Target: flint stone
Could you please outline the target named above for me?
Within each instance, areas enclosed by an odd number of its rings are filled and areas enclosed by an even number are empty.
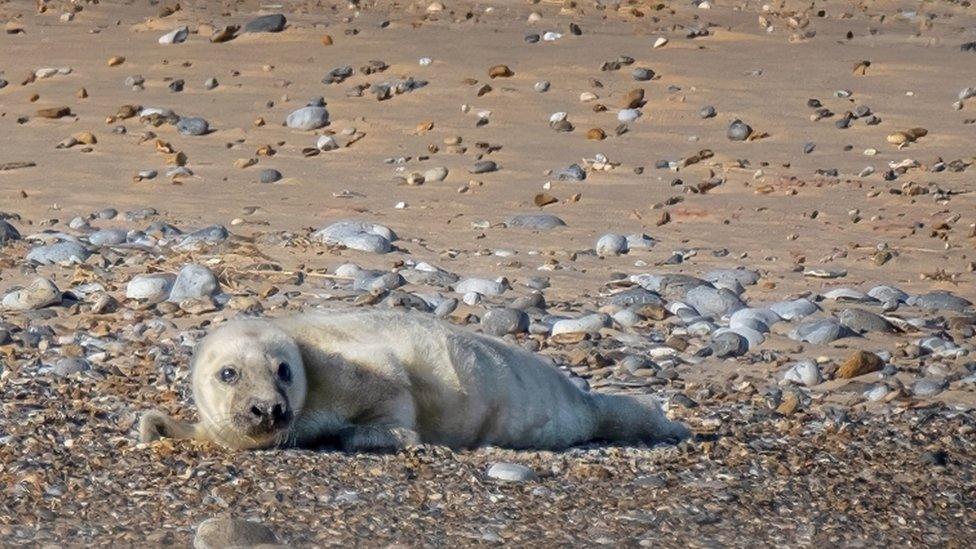
[[[91,233],[88,237],[89,242],[97,247],[118,245],[126,242],[128,232],[122,229],[102,229]]]
[[[702,279],[718,287],[726,286],[731,287],[736,286],[736,283],[741,286],[747,286],[756,284],[760,277],[759,273],[755,271],[743,268],[736,268],[734,269],[719,269],[711,271],[703,275]]]
[[[81,245],[75,242],[63,241],[55,244],[39,246],[30,250],[26,256],[27,261],[34,261],[41,264],[83,263],[91,255],[89,251]]]
[[[744,308],[736,311],[730,316],[729,326],[733,328],[744,326],[764,332],[768,332],[770,327],[774,324],[782,320],[776,313],[769,309],[755,308]],[[760,329],[765,326],[765,329]]]
[[[81,372],[90,370],[91,368],[90,364],[86,359],[79,357],[66,357],[68,358],[63,358],[56,362],[53,368],[53,373],[58,376],[62,377]]]
[[[818,306],[808,299],[804,298],[794,300],[775,303],[767,307],[778,315],[784,320],[790,321],[800,319],[810,315],[820,310]]]
[[[193,249],[198,246],[205,245],[215,245],[223,242],[229,237],[229,233],[225,227],[219,224],[215,224],[200,229],[184,236],[174,249],[182,251],[183,250]]]
[[[723,333],[730,332],[735,333],[742,337],[747,341],[748,349],[756,349],[765,341],[765,337],[761,331],[745,326],[740,326],[736,328],[722,328],[715,331],[713,336],[717,337]]]
[[[209,129],[209,124],[205,119],[198,117],[183,117],[177,122],[176,127],[179,133],[183,135],[198,136],[208,133]]]
[[[789,335],[790,338],[797,341],[802,341],[814,344],[826,344],[845,337],[852,335],[851,331],[832,318],[809,321],[801,324],[794,329]]]
[[[390,251],[392,242],[398,238],[391,229],[382,225],[356,220],[340,220],[312,234],[312,239],[331,245],[343,245],[350,249],[366,252],[377,253],[386,253]]]
[[[648,304],[662,306],[665,304],[659,295],[640,287],[636,287],[610,296],[607,300],[607,304],[625,307],[636,305],[644,305]]]
[[[20,311],[34,310],[60,303],[62,298],[60,290],[48,279],[37,277],[25,287],[6,294],[1,302],[4,309]]]
[[[277,543],[277,539],[273,532],[265,526],[255,522],[240,519],[218,518],[212,518],[202,522],[198,527],[193,542],[194,549],[221,549],[233,547],[253,547],[265,545],[273,545]]]
[[[520,228],[536,230],[549,230],[557,227],[566,226],[566,223],[560,218],[551,214],[518,214],[509,218],[506,222],[506,226],[512,228]]]
[[[720,318],[745,307],[745,305],[736,294],[726,289],[716,289],[712,287],[701,285],[687,291],[684,300],[702,316],[716,318]]]
[[[803,360],[792,365],[783,375],[783,381],[792,382],[809,387],[817,385],[823,382],[822,372],[816,362],[812,360]]]
[[[968,300],[943,291],[937,291],[912,297],[907,300],[908,305],[930,310],[949,310],[957,312],[963,312],[971,308],[973,304]]]
[[[459,281],[454,287],[455,292],[461,294],[476,293],[481,295],[496,296],[502,295],[505,291],[511,287],[507,280],[503,279],[497,280],[474,278],[470,278]]]
[[[525,482],[538,480],[538,476],[532,469],[522,465],[502,462],[498,462],[491,465],[487,472],[488,477],[494,479],[509,482]]]
[[[8,242],[22,239],[21,235],[15,227],[5,220],[0,219],[0,247]]]
[[[244,27],[244,32],[252,33],[267,32],[277,33],[283,30],[287,22],[285,16],[281,14],[272,14],[261,16],[251,20]]]
[[[841,324],[860,334],[871,332],[893,333],[895,330],[893,325],[881,316],[871,312],[861,309],[852,308],[843,310],[838,316]]]
[[[498,337],[510,334],[515,334],[527,332],[529,325],[529,317],[524,311],[512,308],[500,308],[498,309],[492,309],[485,313],[481,321],[481,326],[484,333]]]
[[[131,279],[126,288],[126,299],[144,300],[154,303],[165,301],[169,296],[177,276],[167,273],[160,274],[138,275]]]
[[[364,270],[357,273],[353,283],[353,288],[360,291],[389,291],[400,287],[404,285],[405,281],[400,274],[380,271],[368,271]]]
[[[182,267],[173,284],[167,301],[178,303],[191,299],[195,299],[212,296],[219,291],[219,284],[216,277],[211,270],[202,265],[190,263]]]
[[[312,106],[307,106],[298,109],[289,114],[286,120],[287,127],[300,130],[314,130],[326,126],[329,121],[329,113],[324,107]]]
[[[867,295],[881,302],[887,303],[890,302],[906,302],[910,297],[906,292],[894,287],[886,285],[880,285],[872,288],[867,292]]]
[[[737,357],[745,354],[748,350],[748,341],[742,336],[737,333],[731,331],[728,331],[717,334],[713,339],[710,346],[715,356],[721,358]]]
[[[606,234],[599,239],[595,248],[597,254],[601,257],[621,255],[628,251],[628,245],[627,240],[624,236],[617,234]]]
[[[551,335],[555,336],[566,333],[596,333],[609,325],[610,318],[604,314],[597,313],[584,316],[579,318],[559,320],[552,325]]]

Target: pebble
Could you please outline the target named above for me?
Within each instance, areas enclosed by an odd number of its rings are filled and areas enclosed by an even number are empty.
[[[568,333],[596,333],[609,325],[610,318],[607,315],[600,313],[588,315],[574,319],[565,319],[556,321],[552,326],[551,335],[555,336]]]
[[[18,311],[34,310],[61,303],[62,296],[61,292],[53,282],[45,278],[38,277],[34,279],[25,287],[11,292],[5,295],[0,303],[4,309]]]
[[[627,238],[622,235],[616,234],[606,234],[597,241],[595,249],[598,256],[602,257],[615,256],[627,253],[628,249],[628,243]]]
[[[704,106],[699,111],[699,116],[703,119],[707,119],[715,117],[717,114],[715,107],[711,106]]]
[[[282,173],[275,169],[267,168],[269,169],[264,169],[260,172],[259,179],[260,183],[273,183],[278,181],[282,179]]]
[[[232,547],[248,548],[261,546],[266,547],[274,546],[278,541],[274,533],[267,527],[256,522],[241,519],[225,518],[212,518],[204,521],[198,526],[193,540],[193,549],[222,549]]]
[[[216,88],[219,84],[217,79],[212,77],[206,80],[203,85],[206,90],[211,90]]]
[[[865,351],[856,351],[845,360],[836,373],[836,377],[840,379],[850,379],[878,371],[884,367],[884,362],[877,354]]]
[[[312,239],[331,245],[342,245],[350,249],[373,253],[386,253],[390,251],[392,244],[397,238],[392,230],[382,225],[354,220],[343,220],[334,223],[312,234]]]
[[[585,170],[577,164],[574,163],[568,167],[560,170],[555,173],[558,180],[563,181],[569,180],[574,181],[581,181],[585,180],[587,176]]]
[[[59,360],[54,364],[53,373],[57,376],[62,377],[81,372],[90,370],[91,366],[88,360],[80,357],[67,357]]]
[[[462,294],[475,293],[480,295],[495,296],[499,296],[505,293],[511,286],[507,279],[503,278],[495,279],[471,278],[467,278],[456,283],[453,288],[456,293]]]
[[[329,113],[324,107],[318,106],[307,106],[296,110],[289,114],[286,120],[286,126],[293,129],[306,130],[314,130],[322,127],[328,124],[329,120]]]
[[[244,25],[244,32],[251,33],[269,32],[273,33],[282,31],[287,23],[286,17],[281,14],[270,14],[255,18]]]
[[[912,384],[911,389],[914,396],[921,397],[927,397],[934,396],[942,392],[946,386],[941,380],[921,379]]]
[[[477,174],[488,173],[493,172],[498,170],[498,166],[494,161],[488,160],[481,160],[475,162],[473,166],[467,171],[472,174]]]
[[[178,44],[183,42],[187,39],[189,32],[188,26],[181,26],[162,36],[158,40],[158,44]]]
[[[815,386],[823,382],[823,378],[820,368],[816,362],[812,360],[802,360],[792,365],[783,375],[783,380],[800,384],[809,387]]]
[[[734,141],[745,141],[752,133],[752,128],[747,124],[736,118],[728,127],[727,134],[728,139]]]
[[[120,229],[102,229],[91,233],[88,237],[88,241],[95,246],[112,246],[121,244],[127,241],[127,231]]]
[[[841,338],[849,336],[851,332],[834,319],[828,318],[826,319],[819,319],[805,322],[796,327],[788,336],[793,340],[807,342],[813,344],[826,344]]]
[[[169,302],[180,303],[187,300],[213,296],[219,289],[219,284],[216,277],[210,269],[202,265],[192,263],[186,265],[181,269],[172,285],[168,298]]]
[[[204,135],[209,132],[209,124],[205,119],[198,117],[183,117],[177,122],[176,127],[179,133],[183,135],[197,136]]]
[[[711,286],[701,285],[689,290],[686,294],[684,300],[702,316],[712,318],[721,318],[745,307],[745,305],[736,294],[726,289],[717,289]]]
[[[47,265],[49,264],[82,263],[86,261],[91,254],[85,247],[75,242],[68,241],[64,241],[55,244],[39,246],[30,250],[26,256],[27,260]]]
[[[533,87],[534,91],[539,93],[543,93],[549,90],[550,86],[550,82],[546,80],[542,80],[535,83]]]
[[[788,321],[798,320],[815,313],[821,309],[815,303],[805,298],[802,298],[794,300],[775,303],[768,307],[781,318]]]
[[[514,228],[519,228],[535,230],[549,230],[567,225],[560,217],[550,214],[518,214],[510,217],[505,223],[507,227]]]
[[[487,472],[487,476],[492,479],[510,482],[528,482],[538,480],[538,476],[531,468],[518,464],[502,462],[496,462],[490,466]]]
[[[968,300],[944,291],[937,291],[908,298],[906,304],[928,310],[948,310],[958,312],[964,312],[972,308],[973,303]]]
[[[176,276],[168,273],[162,273],[160,274],[138,275],[130,280],[126,287],[125,298],[156,303],[161,302],[169,298]]]
[[[649,81],[655,76],[655,72],[653,70],[646,68],[633,68],[631,74],[633,79],[637,81]]]
[[[625,123],[629,123],[637,120],[642,114],[640,110],[632,108],[623,109],[618,112],[617,117],[618,121]]]
[[[21,235],[15,227],[6,220],[0,219],[0,247],[10,242],[22,239]]]
[[[445,180],[449,173],[448,169],[445,167],[435,167],[424,171],[422,174],[425,182],[440,182]]]
[[[529,316],[524,311],[513,308],[500,308],[488,310],[481,320],[481,326],[484,333],[498,337],[510,334],[524,333],[528,331],[529,323]]]
[[[861,334],[873,332],[892,333],[895,331],[894,326],[880,315],[861,309],[846,309],[838,315],[840,323],[855,332]]]
[[[743,337],[737,333],[730,331],[726,331],[718,334],[711,342],[710,347],[714,355],[719,358],[728,358],[740,356],[744,354],[748,351],[748,341]]]

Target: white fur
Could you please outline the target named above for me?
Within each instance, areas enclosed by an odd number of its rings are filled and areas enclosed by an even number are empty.
[[[465,448],[489,445],[516,448],[558,449],[593,440],[648,442],[684,439],[689,433],[684,425],[667,420],[653,399],[582,392],[563,374],[540,357],[495,338],[483,336],[416,312],[355,310],[311,312],[269,321],[234,321],[214,331],[201,346],[195,359],[194,392],[204,420],[195,426],[193,438],[208,438],[232,447],[250,447],[284,443],[311,448],[333,438],[349,450],[394,449],[419,442]],[[268,356],[277,361],[287,345],[282,336],[298,345],[306,384],[290,400],[296,414],[287,433],[268,441],[248,441],[213,433],[206,418],[218,416],[233,400],[210,373],[227,361],[239,361],[242,356]],[[262,337],[241,337],[244,325],[247,331],[263,327]],[[299,402],[298,393],[308,392]]]

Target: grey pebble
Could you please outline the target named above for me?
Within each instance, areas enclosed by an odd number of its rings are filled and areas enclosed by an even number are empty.
[[[507,227],[510,227],[537,230],[548,230],[567,225],[560,217],[550,214],[517,214],[509,218],[505,223]]]
[[[736,118],[729,126],[727,133],[728,139],[734,141],[743,141],[747,139],[752,132],[752,128],[747,124]]]
[[[84,247],[76,242],[65,241],[54,244],[39,246],[30,250],[26,256],[27,261],[34,261],[41,264],[82,263],[92,254]]]
[[[324,107],[318,106],[307,106],[298,109],[289,114],[286,120],[286,126],[293,129],[306,130],[314,130],[327,125],[329,121],[329,113]]]
[[[710,347],[716,357],[723,358],[736,357],[745,354],[748,350],[748,341],[740,335],[731,331],[719,333],[712,341]]]
[[[313,239],[327,244],[342,245],[355,250],[374,253],[389,253],[393,241],[397,239],[396,234],[390,229],[382,225],[356,220],[343,220],[334,223],[312,234]]]
[[[271,14],[258,17],[245,24],[243,31],[248,33],[269,32],[279,32],[284,29],[287,21],[284,15],[280,14]]]
[[[474,163],[474,164],[468,171],[473,174],[478,174],[494,172],[498,170],[498,166],[494,161],[488,160],[481,160]]]
[[[491,465],[486,473],[488,477],[494,479],[509,482],[525,482],[538,480],[538,475],[530,468],[519,464],[498,462]]]
[[[794,340],[807,342],[813,344],[826,344],[850,335],[852,332],[833,318],[814,320],[802,323],[789,333],[789,337]]]
[[[263,169],[260,173],[259,179],[261,183],[273,183],[278,181],[282,179],[282,174],[278,170],[269,168],[267,169]]]
[[[202,265],[191,263],[182,267],[173,284],[168,297],[168,301],[178,303],[188,300],[211,296],[219,290],[219,284],[216,277],[210,269]]]
[[[622,235],[610,233],[602,236],[596,243],[595,250],[598,256],[602,257],[622,255],[628,251],[628,243],[626,238]]]
[[[208,133],[209,129],[209,124],[205,119],[198,117],[183,117],[177,122],[176,126],[179,133],[183,135],[199,136]]]
[[[277,538],[270,529],[259,523],[242,519],[224,518],[212,518],[204,521],[198,526],[193,541],[193,549],[221,549],[229,547],[252,547],[263,546],[270,547],[277,543]]]
[[[872,312],[861,309],[852,308],[843,310],[838,316],[841,324],[860,334],[872,332],[891,333],[895,331],[894,326],[884,318]]]
[[[707,119],[715,117],[717,114],[715,107],[711,106],[705,106],[700,109],[699,114],[700,118]]]
[[[11,241],[19,240],[21,239],[21,235],[15,227],[6,220],[0,219],[0,246],[1,246]]]
[[[513,308],[500,308],[487,311],[481,320],[481,326],[484,333],[498,337],[510,334],[518,334],[528,331],[529,323],[529,317],[524,311]]]
[[[91,365],[86,359],[79,357],[67,357],[59,360],[54,364],[53,373],[58,376],[62,377],[81,372],[91,370]]]

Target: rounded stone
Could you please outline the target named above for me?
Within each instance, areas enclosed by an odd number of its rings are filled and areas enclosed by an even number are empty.
[[[289,114],[286,120],[287,127],[300,130],[314,130],[326,126],[329,121],[329,113],[324,107],[316,106],[307,106],[296,110]]]
[[[34,261],[41,264],[83,263],[92,254],[83,246],[75,242],[68,241],[65,241],[54,244],[41,246],[31,249],[26,256],[27,261]]]
[[[727,133],[728,139],[734,141],[744,141],[752,134],[752,128],[747,124],[736,118],[729,126]]]
[[[15,227],[5,220],[0,219],[0,247],[8,242],[22,239],[21,235]]]
[[[748,351],[748,341],[740,335],[731,331],[726,331],[719,334],[713,338],[710,347],[716,357],[723,358],[727,358],[740,356],[744,354]]]
[[[137,275],[126,285],[126,298],[130,299],[143,300],[155,303],[166,300],[169,295],[177,276],[167,273],[162,274]]]
[[[227,518],[213,518],[203,521],[198,527],[193,542],[194,549],[222,549],[230,547],[252,547],[266,545],[273,545],[277,543],[277,539],[274,533],[264,525],[251,521]]]
[[[550,214],[517,214],[509,218],[505,223],[507,227],[537,230],[548,230],[567,225],[560,217]]]
[[[204,135],[209,132],[209,123],[205,119],[198,117],[183,117],[177,122],[176,127],[179,133],[183,135],[196,136]]]
[[[628,249],[628,243],[627,238],[622,235],[610,233],[603,236],[597,241],[595,249],[598,256],[602,257],[615,256],[627,253]]]
[[[127,241],[127,231],[120,229],[102,229],[91,233],[88,237],[89,242],[96,246],[112,246],[121,244]]]
[[[259,179],[261,183],[273,183],[278,181],[282,179],[282,174],[278,170],[269,168],[261,171],[260,174]]]
[[[609,325],[610,318],[604,314],[599,313],[588,315],[574,319],[565,319],[556,321],[552,326],[551,335],[555,336],[566,333],[596,333]]]
[[[816,362],[812,360],[804,360],[794,364],[784,373],[783,378],[784,381],[800,384],[810,387],[822,383],[823,379],[821,371]]]
[[[4,296],[0,304],[7,310],[25,311],[38,309],[60,303],[62,298],[61,292],[53,282],[47,279],[38,277],[33,280],[25,287],[11,292]]]
[[[498,337],[510,334],[524,333],[528,330],[529,322],[529,317],[524,311],[512,308],[500,308],[488,310],[481,320],[481,326],[484,333]]]
[[[538,480],[538,476],[531,468],[518,464],[502,462],[498,462],[491,465],[487,472],[487,476],[492,479],[510,482],[526,482]]]
[[[91,369],[90,363],[86,359],[79,357],[66,357],[68,358],[63,358],[56,362],[53,368],[53,373],[56,375],[61,377],[89,370]]]
[[[219,282],[211,270],[202,265],[190,263],[184,266],[180,271],[172,285],[168,298],[169,302],[180,303],[187,300],[211,296],[219,291]]]
[[[279,32],[283,30],[287,22],[286,17],[281,14],[270,14],[255,18],[244,25],[244,32],[252,33],[267,32]]]

